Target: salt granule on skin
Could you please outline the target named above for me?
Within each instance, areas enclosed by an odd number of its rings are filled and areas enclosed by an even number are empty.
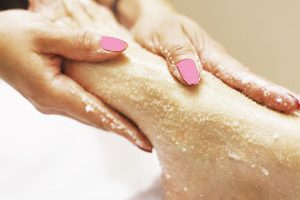
[[[95,111],[94,110],[94,108],[90,105],[86,105],[85,110],[87,113]]]
[[[236,160],[240,161],[242,158],[243,157],[235,152],[229,151],[228,154],[229,157],[235,160]]]
[[[278,97],[277,99],[276,97],[276,102],[278,103],[282,103],[283,101],[283,99]]]
[[[269,171],[265,168],[264,167],[260,167],[261,170],[264,175],[267,176],[269,175]]]

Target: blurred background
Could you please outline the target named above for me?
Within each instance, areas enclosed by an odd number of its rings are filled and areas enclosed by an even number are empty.
[[[160,168],[155,155],[142,152],[121,137],[85,126],[66,118],[55,116],[46,116],[37,112],[32,105],[13,89],[0,80],[0,91],[1,95],[0,114],[0,199],[10,200],[19,199],[25,200],[68,199],[96,199],[100,196],[107,200],[156,200],[161,199],[159,185]],[[300,11],[300,1],[296,0],[277,1],[271,0],[255,0],[249,1],[239,0],[170,0],[178,10],[194,19],[216,39],[222,43],[231,54],[257,73],[300,93],[300,80],[299,76],[300,68],[299,52],[300,42]]]
[[[275,82],[294,90],[300,94],[300,21],[300,14],[299,10],[300,6],[300,1],[296,0],[277,1],[271,0],[253,0],[249,1],[243,0],[171,0],[178,10],[194,19],[218,41],[235,57],[255,72],[264,76]]]

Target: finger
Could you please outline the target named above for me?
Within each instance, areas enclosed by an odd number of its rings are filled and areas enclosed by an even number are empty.
[[[210,72],[219,78],[224,82],[233,88],[237,90],[242,92],[242,93],[255,101],[272,109],[278,111],[285,113],[292,113],[300,109],[300,103],[299,99],[296,94],[265,79],[256,75],[251,72],[245,67],[240,63],[232,58],[224,52],[219,50],[212,45],[206,44],[208,45],[204,47],[200,53],[199,53],[204,66],[204,69]]]
[[[158,36],[154,42],[156,51],[166,59],[170,72],[182,83],[186,85],[197,85],[200,80],[200,73],[202,69],[202,66],[197,55],[196,51],[192,45],[183,33],[175,33],[167,37],[164,35]]]
[[[100,128],[114,132],[124,137],[143,150],[150,152],[152,148],[151,144],[144,134],[134,125],[130,121],[126,119],[115,111],[111,109],[94,96],[87,92],[80,86],[76,82],[64,75],[61,74],[56,76],[52,82],[49,95],[49,101],[46,107],[46,113],[58,114],[62,114],[73,118],[84,123],[91,125],[95,127]]]
[[[95,1],[92,1],[80,0],[81,5],[85,11],[86,12],[90,15],[92,19],[98,21],[99,23],[100,21],[102,25],[103,23],[107,24],[107,23],[109,24],[112,19],[114,19],[113,15],[112,17],[112,12],[108,12],[110,11],[106,8],[109,6],[105,7],[99,3]],[[103,4],[102,2],[101,4]],[[104,16],[106,17],[103,17]],[[110,20],[107,20],[108,19]]]
[[[156,53],[162,56],[166,59],[168,66],[169,70],[174,77],[182,83],[186,85],[197,85],[200,80],[200,73],[202,69],[202,66],[199,59],[196,51],[192,45],[183,32],[180,30],[177,32],[170,33],[166,32],[155,37],[151,40],[148,38],[140,38],[138,42],[142,44],[146,48],[154,53]]]
[[[79,22],[77,23],[81,25],[81,27],[84,27],[89,24],[91,18],[90,17],[87,12],[84,11],[81,6],[80,6],[78,1],[70,0],[64,0],[63,3],[64,7],[66,10],[68,14],[74,21]]]
[[[47,30],[43,31],[36,39],[39,50],[43,53],[59,55],[70,59],[79,61],[96,62],[104,61],[115,57],[120,55],[128,46],[126,42],[120,39],[114,37],[106,36],[100,36],[100,34],[95,33],[88,31],[82,31],[62,30],[57,27],[49,27]]]
[[[223,47],[212,39],[212,38],[195,23],[188,23],[189,27],[193,27],[195,31],[191,34],[188,34],[190,40],[194,45],[196,49],[205,70],[210,72],[220,79],[229,86],[241,92],[246,96],[257,102],[274,110],[285,113],[292,113],[300,109],[300,99],[298,95],[293,92],[288,90],[250,72],[249,69],[244,66],[239,62],[228,55]],[[188,32],[187,28],[184,29]]]

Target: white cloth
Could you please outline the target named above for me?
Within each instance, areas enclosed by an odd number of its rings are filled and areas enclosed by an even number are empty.
[[[81,124],[67,118],[56,116],[43,115],[37,112],[30,103],[13,89],[0,80],[0,187],[0,199],[7,200],[92,200],[156,200],[161,199],[159,183],[160,169],[155,153],[149,154],[139,150],[124,139],[111,133],[107,133]]]

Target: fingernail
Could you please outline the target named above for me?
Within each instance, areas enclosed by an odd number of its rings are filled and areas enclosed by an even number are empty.
[[[198,70],[195,63],[192,59],[185,59],[180,61],[176,64],[176,65],[181,75],[184,80],[189,85],[195,85],[199,83],[200,79],[199,71]]]
[[[106,36],[102,36],[100,41],[100,45],[104,50],[114,52],[121,52],[125,50],[128,46],[128,44],[124,41],[120,39],[112,37]]]
[[[297,109],[300,110],[300,97],[298,97],[297,99],[296,97],[298,105]]]
[[[293,96],[295,95],[289,94],[291,97],[295,99],[297,108],[295,109],[300,110],[300,98],[298,97]]]

